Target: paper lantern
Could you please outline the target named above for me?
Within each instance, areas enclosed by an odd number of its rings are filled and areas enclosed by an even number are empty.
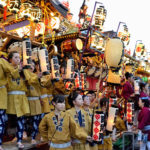
[[[115,38],[113,39],[108,39],[106,42],[105,52],[105,56],[106,64],[110,67],[116,67],[116,68],[120,67],[122,60],[122,59],[124,55],[123,42],[122,43],[121,39]]]
[[[109,109],[108,117],[107,121],[106,130],[110,131],[111,133],[113,130],[113,128],[115,124],[115,120],[118,109],[119,108],[117,108],[113,106],[112,105]]]
[[[81,74],[81,78],[82,90],[85,90],[86,88],[86,73],[81,73],[80,76]]]
[[[32,53],[31,46],[31,42],[29,38],[24,38],[22,42],[23,56],[23,66],[24,66],[28,65],[26,66],[31,65],[32,60],[31,59]]]
[[[109,101],[109,107],[113,106],[111,105],[116,105],[117,103],[117,98],[111,98],[110,96]]]
[[[95,27],[101,30],[103,29],[103,25],[105,20],[107,11],[106,10],[104,7],[105,6],[100,6],[96,9],[95,22]]]
[[[45,24],[42,22],[38,22],[40,23],[37,23],[35,31],[35,36],[42,35],[45,33]]]
[[[75,59],[71,58],[67,60],[67,64],[66,77],[68,79],[73,79],[74,77],[73,73],[74,71],[74,60]]]
[[[80,73],[79,71],[74,73],[75,81],[75,88],[76,88],[79,89],[77,88],[82,89],[82,85]]]
[[[47,51],[46,47],[41,47],[39,51],[38,50],[39,63],[41,71],[43,74],[49,74],[50,68],[48,54],[48,49]]]
[[[40,20],[42,16],[42,12],[40,8],[38,7],[32,7],[32,9],[30,11],[31,16],[31,20],[32,20],[36,23],[38,23]]]
[[[6,6],[7,4],[7,0],[0,0],[0,8],[2,8]]]
[[[15,14],[19,12],[21,5],[21,0],[8,0],[8,5],[7,6],[9,10],[13,13],[15,13]]]
[[[50,25],[51,23],[51,28],[54,29],[59,29],[60,24],[60,20],[59,17],[53,17],[52,16],[51,21]]]
[[[92,137],[94,141],[95,142],[101,144],[103,143],[103,136],[104,122],[104,116],[103,112],[99,111],[95,111],[97,112],[94,112],[92,124]]]
[[[51,60],[51,68],[52,78],[55,79],[60,79],[60,71],[59,70],[60,68],[57,56],[53,56]]]
[[[127,120],[128,124],[133,124],[134,118],[134,103],[132,101],[128,101],[127,104]]]
[[[140,93],[140,89],[139,80],[134,80],[134,91],[136,95],[139,95]]]

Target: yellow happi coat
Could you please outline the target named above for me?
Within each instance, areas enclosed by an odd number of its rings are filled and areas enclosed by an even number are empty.
[[[81,111],[82,123],[81,128],[83,128],[85,132],[89,135],[90,135],[91,131],[91,120],[87,112],[85,112],[81,107]],[[89,143],[84,143],[75,139],[72,139],[73,145],[73,150],[90,150],[89,145]],[[79,113],[77,113],[75,108],[72,108],[66,111],[68,112],[66,113],[70,114],[71,117],[75,120],[78,125],[79,125],[78,114]]]
[[[9,76],[11,76],[16,79],[19,78],[19,74],[18,69],[14,69],[12,65],[10,64],[5,60],[1,58],[0,59],[0,97],[1,95],[0,102],[0,109],[7,109],[7,88],[6,90],[7,78]]]
[[[85,109],[83,108],[88,114],[91,120],[92,120],[93,112],[93,109],[89,108],[90,109]],[[96,144],[92,145],[94,146],[90,146],[90,150],[98,150],[98,145]],[[92,125],[92,121],[91,122],[91,127]]]
[[[44,75],[46,76],[42,76],[41,81],[41,85],[40,89],[41,93],[40,99],[42,104],[41,107],[42,105],[42,113],[49,113],[50,111],[50,105],[48,93],[48,87],[51,82],[50,80],[50,76],[48,75]]]
[[[118,131],[121,132],[126,130],[126,128],[124,120],[122,120],[120,116],[117,116],[116,119],[115,126]]]
[[[78,139],[82,141],[86,141],[87,135],[87,133],[75,123],[74,119],[67,113],[65,112],[61,112],[60,116],[61,117],[57,120],[54,112],[52,110],[52,112],[46,115],[45,116],[42,120],[39,126],[39,131],[41,135],[45,141],[51,141],[51,144],[64,144],[70,142],[71,142],[71,137]],[[62,150],[62,148],[55,148],[51,146],[50,149],[51,150]],[[63,148],[63,150],[72,150],[72,146],[68,146],[70,147]]]
[[[37,74],[33,73],[29,70],[25,69],[24,72],[25,77],[27,81],[27,86],[28,90],[27,91],[27,95],[29,103],[30,111],[30,115],[33,116],[38,115],[42,113],[41,109],[40,96],[41,95],[40,92],[40,85]]]
[[[8,113],[6,114],[13,114],[18,116],[16,117],[22,117],[20,116],[28,115],[30,113],[29,104],[28,100],[26,95],[27,90],[25,78],[24,80],[22,77],[19,79],[15,79],[11,77],[8,77],[8,82],[7,86],[8,94],[8,107],[6,112]],[[24,93],[26,94],[16,94],[19,93],[21,93],[19,92]],[[12,93],[13,91],[13,95]]]
[[[51,75],[47,75],[43,77],[42,76],[41,82],[43,86],[47,88],[47,93],[49,102],[50,110],[54,110],[54,107],[52,103],[53,95],[53,86],[51,80]]]

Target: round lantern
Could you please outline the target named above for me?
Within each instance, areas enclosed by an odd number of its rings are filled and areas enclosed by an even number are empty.
[[[42,14],[41,9],[37,7],[33,7],[30,12],[31,14],[31,20],[32,20],[36,23],[38,23],[40,20],[42,16]]]
[[[120,67],[122,61],[122,57],[124,56],[123,42],[120,40],[122,39],[116,38],[112,39],[108,39],[106,42],[105,53],[105,58],[106,62],[109,67],[116,67],[116,68]]]

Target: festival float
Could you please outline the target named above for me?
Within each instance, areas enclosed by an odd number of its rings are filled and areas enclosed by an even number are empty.
[[[97,99],[101,93],[106,90],[106,94],[110,97],[108,122],[106,128],[112,133],[117,110],[116,105],[123,101],[116,97],[116,87],[121,84],[121,79],[124,78],[125,72],[130,72],[139,77],[145,82],[150,82],[150,53],[147,54],[144,44],[140,40],[136,42],[134,53],[134,57],[131,56],[131,51],[126,49],[130,41],[130,36],[127,25],[122,22],[119,23],[117,31],[104,31],[103,28],[107,15],[107,11],[105,7],[102,3],[96,2],[91,17],[87,13],[87,6],[85,0],[80,8],[79,19],[79,23],[72,22],[72,15],[69,8],[69,1],[49,0],[0,0],[0,56],[7,59],[8,53],[17,50],[20,54],[21,58],[23,61],[23,66],[30,66],[32,60],[38,62],[40,70],[43,76],[51,75],[52,84],[55,88],[53,95],[60,93],[66,96],[66,102],[69,94],[73,89],[82,90],[83,92],[90,90],[97,92]],[[100,111],[95,111],[93,122],[93,136],[95,141],[100,142],[102,141],[102,129],[104,128],[103,113]],[[129,124],[133,124],[133,104],[131,100],[127,104],[127,120]],[[95,132],[95,128],[98,128],[100,133],[99,135]],[[95,125],[94,122],[99,122],[100,125]],[[116,101],[115,103],[111,105],[112,101]]]

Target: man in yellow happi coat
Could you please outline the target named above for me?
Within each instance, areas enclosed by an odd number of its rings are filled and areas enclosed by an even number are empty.
[[[42,112],[41,110],[40,95],[40,87],[39,78],[37,78],[41,76],[39,76],[35,73],[32,72],[35,70],[35,64],[36,63],[32,62],[31,67],[31,69],[25,69],[24,72],[25,77],[27,81],[27,88],[28,86],[27,97],[29,102],[30,112],[29,119],[31,120],[32,124],[32,131],[31,138],[32,136],[31,144],[36,144],[36,140],[35,139],[38,132],[39,121],[40,121],[41,116],[40,116]]]
[[[65,109],[65,101],[64,96],[56,95],[53,100],[54,107],[55,105],[55,110],[45,116],[42,120],[40,124],[39,129],[41,135],[45,141],[49,141],[50,146],[50,150],[72,150],[71,139],[72,138],[77,139],[83,142],[84,142],[91,139],[83,129],[79,127],[79,125],[75,123],[74,119],[67,113],[62,111]]]
[[[69,104],[70,104],[72,108],[68,110],[67,111],[68,115],[69,113],[70,115],[82,129],[84,129],[85,133],[86,132],[89,136],[91,132],[91,119],[88,114],[87,111],[86,113],[82,107],[83,105],[83,100],[81,95],[78,93],[74,91],[75,92],[72,92],[68,98],[69,102]],[[88,142],[84,143],[76,139],[72,139],[73,146],[73,150],[90,150],[89,144]]]
[[[12,76],[15,79],[19,78],[19,74],[18,69],[14,69],[14,67],[8,63],[5,59],[1,58],[0,59],[0,97],[1,95],[0,102],[0,129],[1,127],[0,134],[0,150],[2,150],[3,149],[1,145],[2,145],[2,140],[4,132],[6,118],[5,116],[5,112],[7,108],[7,88],[6,90],[7,78],[8,76]]]

